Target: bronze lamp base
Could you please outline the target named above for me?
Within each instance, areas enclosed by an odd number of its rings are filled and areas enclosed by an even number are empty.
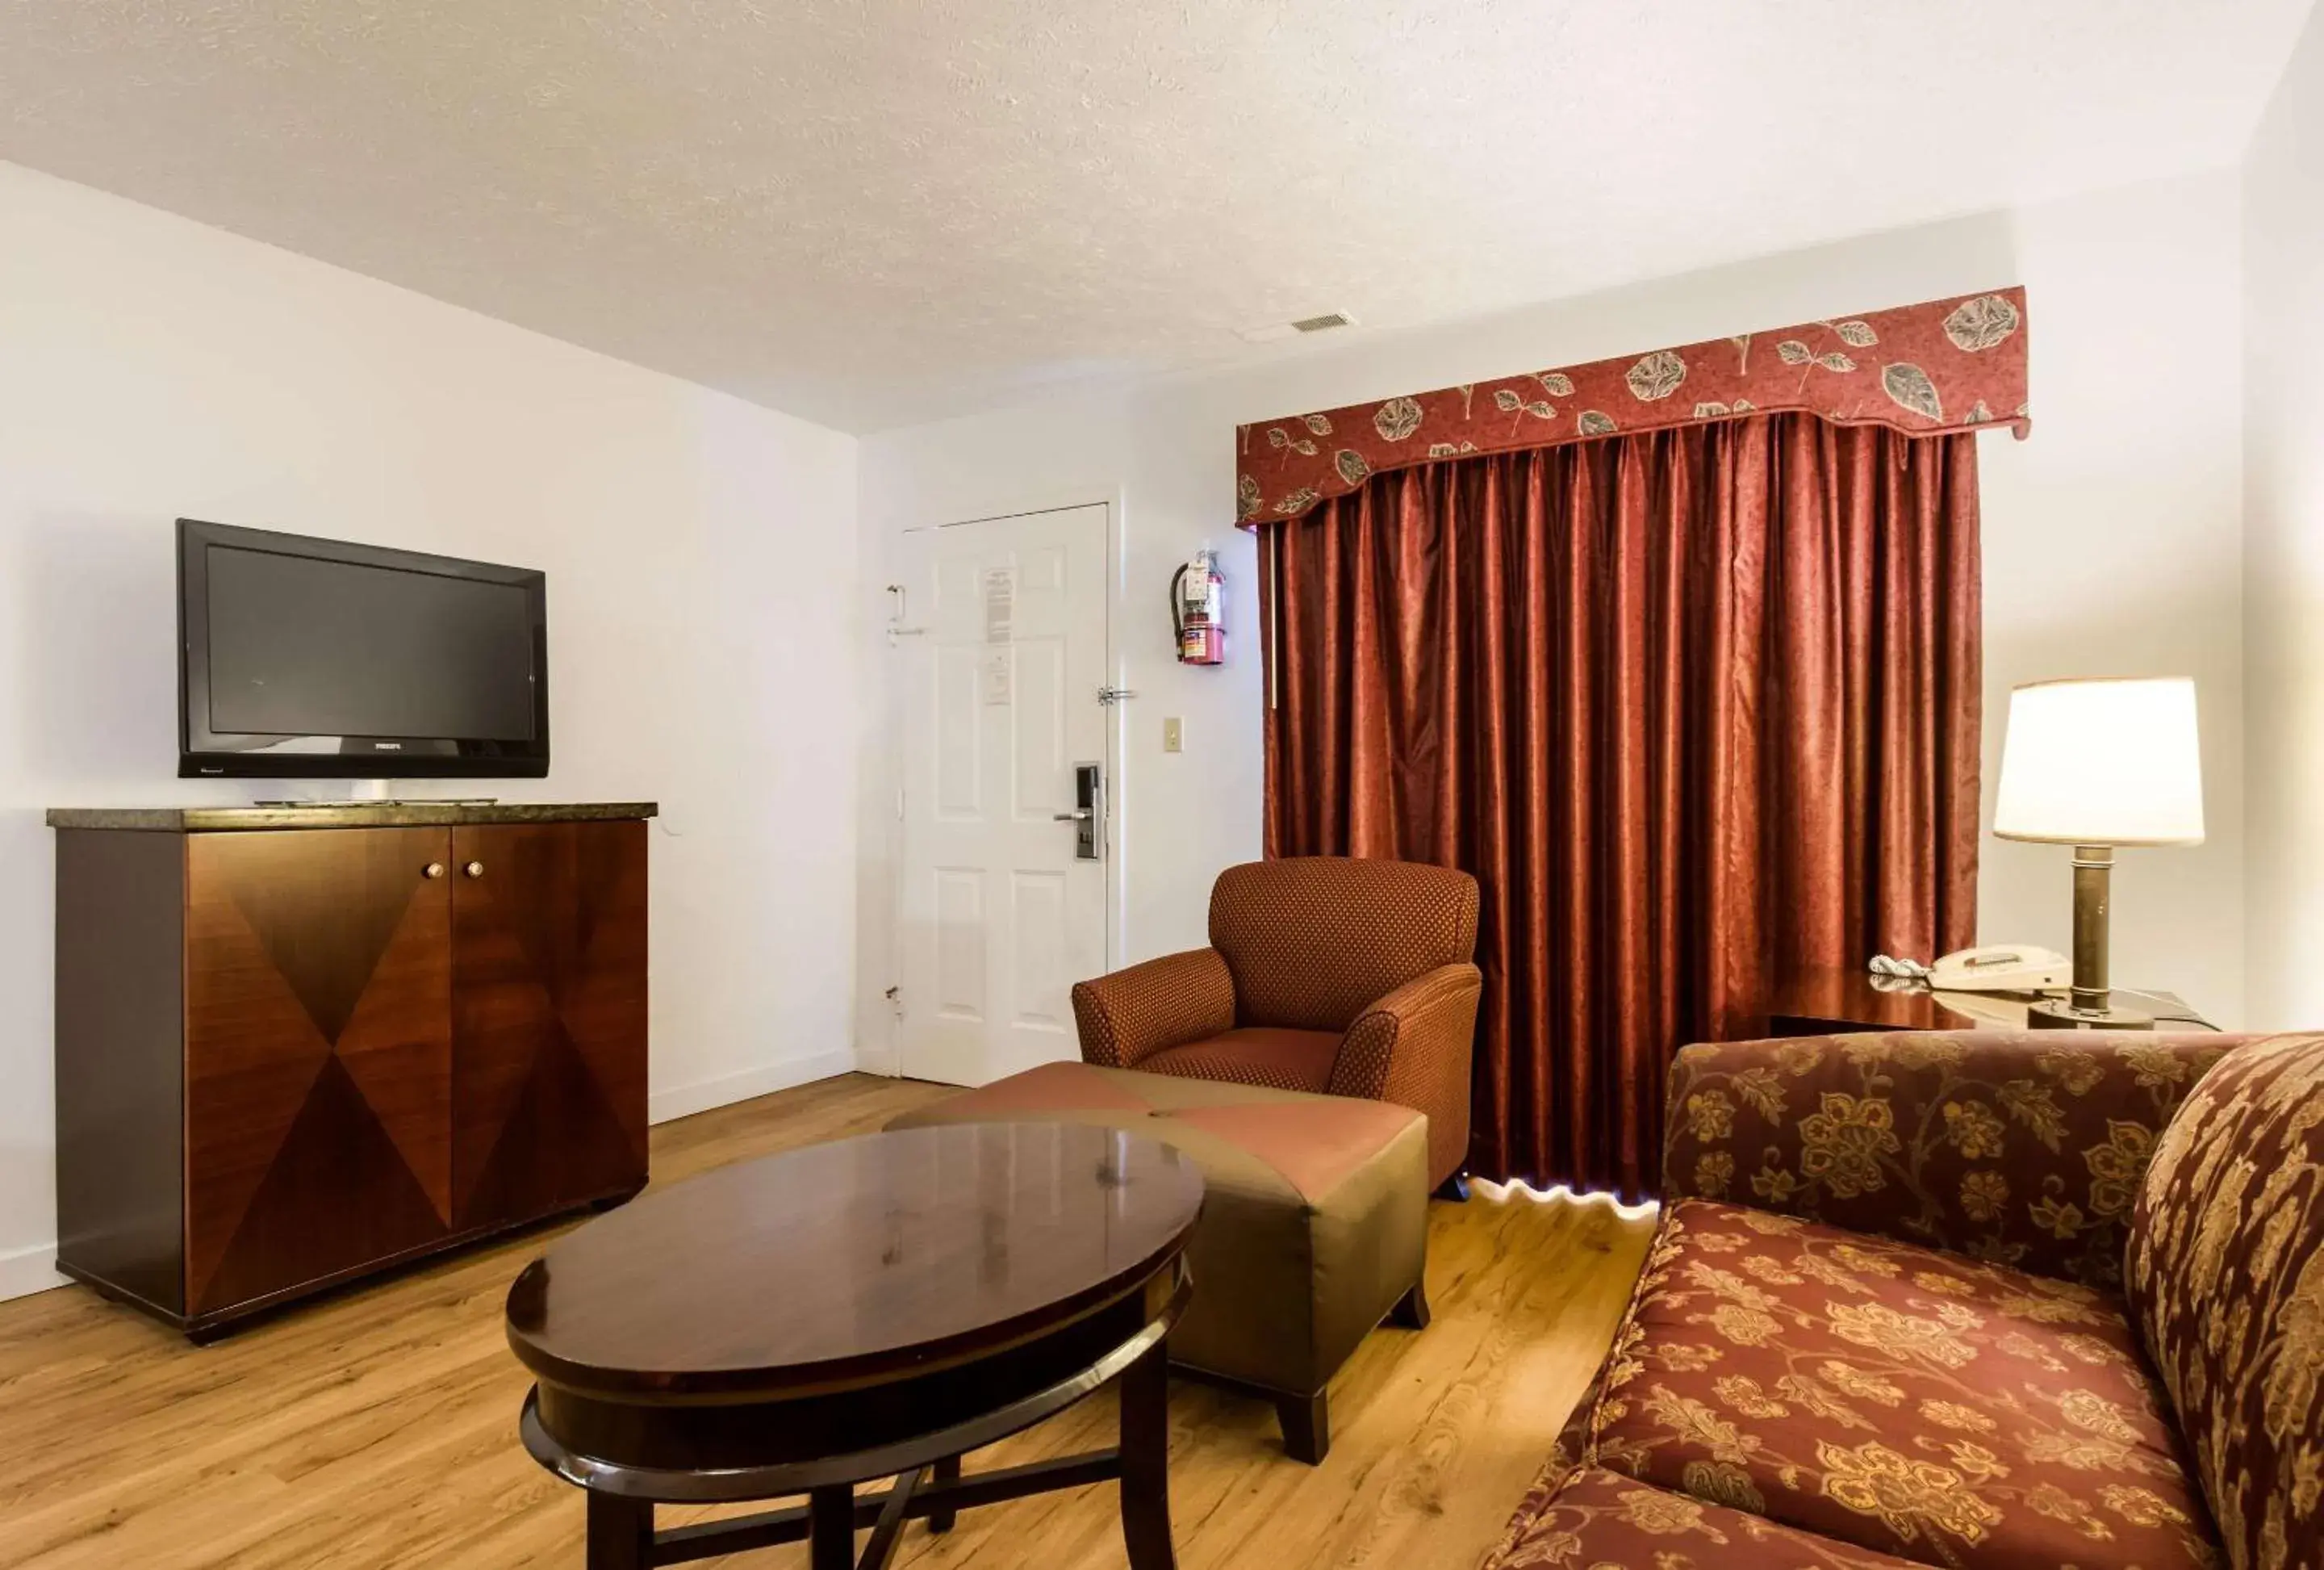
[[[2153,1030],[2156,1021],[2146,1012],[2113,1008],[2108,980],[2109,951],[2108,928],[2112,846],[2077,844],[2072,860],[2074,893],[2072,984],[2068,997],[2035,1002],[2028,1007],[2027,1026],[2034,1029]]]
[[[2026,1021],[2028,1029],[2054,1029],[2150,1030],[2156,1027],[2153,1016],[2137,1011],[2103,1006],[2093,1009],[2081,1008],[2072,999],[2050,999],[2028,1005]]]

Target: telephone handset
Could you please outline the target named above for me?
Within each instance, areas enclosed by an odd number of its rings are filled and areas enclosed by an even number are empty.
[[[2071,964],[2065,956],[2034,945],[1986,945],[1944,956],[1925,968],[1912,961],[1877,956],[1870,966],[1876,974],[1923,981],[1932,990],[1957,992],[2031,992],[2063,988],[2070,984]]]
[[[1954,991],[2035,991],[2069,986],[2071,974],[2070,962],[2061,954],[2032,945],[1995,945],[1967,949],[1939,958],[1931,968],[1929,984],[1932,989]]]

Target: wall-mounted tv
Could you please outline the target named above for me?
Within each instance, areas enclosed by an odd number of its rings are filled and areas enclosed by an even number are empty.
[[[549,762],[545,575],[540,571],[183,519],[179,520],[180,777],[544,777]]]

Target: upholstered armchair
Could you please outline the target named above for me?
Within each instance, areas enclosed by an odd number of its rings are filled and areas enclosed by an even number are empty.
[[[1105,1067],[1392,1102],[1421,1112],[1428,1117],[1431,1183],[1441,1185],[1460,1172],[1470,1140],[1471,1051],[1482,977],[1473,963],[1480,898],[1476,880],[1453,869],[1391,861],[1305,856],[1236,865],[1217,878],[1208,914],[1211,947],[1152,960],[1075,986],[1072,993],[1084,1060]]]

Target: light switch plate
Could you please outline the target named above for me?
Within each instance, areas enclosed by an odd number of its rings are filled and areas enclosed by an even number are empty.
[[[1166,753],[1176,753],[1183,752],[1183,729],[1181,716],[1167,716],[1163,721],[1163,748]]]

